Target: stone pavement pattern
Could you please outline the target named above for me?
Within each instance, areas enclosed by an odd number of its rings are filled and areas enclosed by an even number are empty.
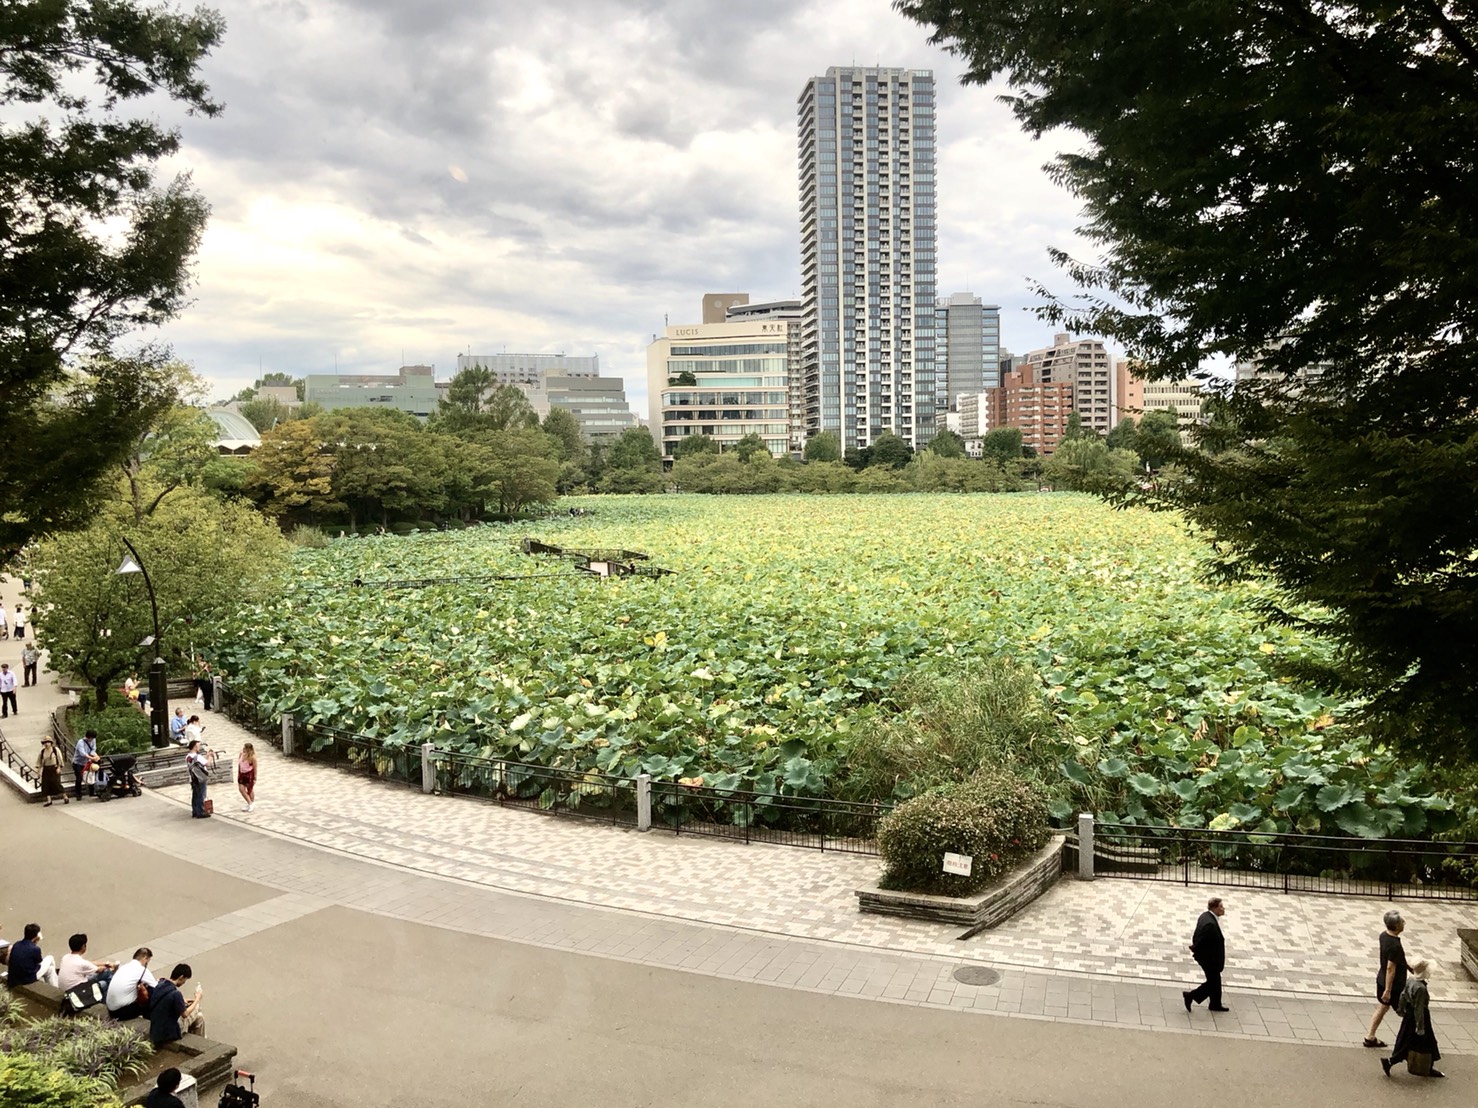
[[[866,948],[1152,982],[1181,981],[1194,974],[1186,949],[1190,930],[1209,895],[1222,895],[1228,903],[1229,988],[1366,998],[1373,992],[1376,940],[1388,902],[1373,898],[1301,895],[1120,879],[1063,880],[1031,907],[994,930],[960,943],[957,928],[858,913],[854,891],[880,872],[876,858],[616,828],[598,822],[549,816],[465,798],[432,796],[282,753],[217,714],[205,733],[218,748],[253,740],[260,761],[257,808],[244,815],[238,796],[217,788],[217,813],[263,830],[383,863],[520,893]],[[1445,1003],[1478,1006],[1478,985],[1461,972],[1456,937],[1458,926],[1478,926],[1478,902],[1402,901],[1398,905],[1408,919],[1405,946],[1438,962],[1432,992]],[[163,792],[180,801],[189,795],[184,785]]]

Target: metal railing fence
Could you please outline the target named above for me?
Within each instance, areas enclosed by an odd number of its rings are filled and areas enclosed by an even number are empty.
[[[434,749],[435,791],[492,801],[506,807],[516,807],[628,826],[637,826],[637,780],[593,772],[533,765]]]
[[[692,834],[787,846],[877,856],[876,832],[878,823],[892,808],[888,805],[726,790],[671,781],[652,781],[652,824],[664,826],[678,834]]]
[[[272,719],[257,700],[241,692],[222,679],[216,679],[216,708],[239,725],[265,739],[280,750],[282,746],[280,721]]]
[[[4,734],[0,731],[0,758],[13,773],[29,786],[36,789],[40,789],[40,781],[31,762],[7,740]]]
[[[1478,900],[1478,843],[1364,838],[1229,830],[1215,830],[1099,823],[1094,830],[1092,872],[1096,875],[1165,882],[1338,895],[1443,900]]]
[[[390,745],[379,739],[319,724],[296,725],[294,753],[310,759],[329,763],[364,775],[420,788],[422,781],[422,748],[418,745]],[[278,732],[280,746],[280,726]]]

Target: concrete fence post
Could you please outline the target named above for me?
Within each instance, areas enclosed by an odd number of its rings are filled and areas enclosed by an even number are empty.
[[[421,752],[422,786],[423,793],[429,794],[435,792],[436,782],[435,749],[433,743],[427,742],[422,745]]]
[[[281,718],[282,751],[285,756],[292,756],[294,752],[294,719],[292,714],[284,712]]]
[[[1093,880],[1095,875],[1094,870],[1094,816],[1090,813],[1081,813],[1078,822],[1078,876],[1080,880]]]
[[[222,679],[218,676],[214,676],[210,678],[212,685],[212,703],[214,711],[224,711],[223,698],[223,684]]]
[[[637,776],[636,781],[637,813],[637,830],[642,832],[649,831],[651,826],[651,775],[643,773]]]

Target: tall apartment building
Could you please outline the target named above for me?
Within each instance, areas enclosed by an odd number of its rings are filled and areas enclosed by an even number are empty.
[[[931,439],[935,430],[936,283],[935,88],[931,70],[836,66],[808,82],[798,101],[799,182],[804,316],[798,348],[798,422],[805,438],[826,430],[838,432],[843,447],[865,447],[890,429],[918,448]]]
[[[1114,377],[1105,345],[1102,340],[1090,339],[1075,340],[1067,333],[1057,333],[1052,347],[1032,351],[1024,356],[1023,363],[1037,370],[1037,378],[1044,383],[1068,384],[1072,389],[1072,403],[1084,426],[1102,435],[1107,434],[1115,422],[1113,397]]]
[[[1000,310],[998,305],[988,305],[969,293],[956,293],[939,300],[936,310],[936,409],[954,410],[962,394],[977,393],[1000,385]]]
[[[989,429],[1016,427],[1022,431],[1023,445],[1031,447],[1039,456],[1050,456],[1066,433],[1069,417],[1073,409],[1074,387],[1066,381],[1046,381],[1039,366],[1026,364],[1005,374],[1001,387],[989,391],[990,404]]]
[[[731,447],[748,434],[760,434],[772,455],[783,456],[791,447],[789,412],[789,321],[758,313],[724,322],[671,326],[647,348],[650,430],[664,458],[670,459],[676,447],[689,435],[703,434],[715,439],[721,450]]]
[[[1133,374],[1133,363],[1129,360],[1121,359],[1114,362],[1114,386],[1113,390],[1111,424],[1116,425],[1127,417],[1138,420],[1144,407],[1144,381]]]
[[[553,408],[563,408],[575,416],[585,438],[595,440],[613,437],[639,422],[628,406],[622,378],[600,378],[599,355],[570,357],[563,354],[516,354],[458,355],[457,369],[479,368],[491,371],[496,384],[511,384],[522,390],[541,420]]]
[[[802,454],[806,438],[803,415],[803,404],[800,387],[801,377],[799,371],[801,325],[803,318],[803,301],[789,300],[749,303],[747,295],[742,303],[731,305],[726,310],[725,319],[729,322],[777,321],[787,323],[787,345],[788,443],[790,453],[798,457]]]
[[[1305,384],[1320,379],[1333,364],[1329,362],[1316,362],[1302,367],[1290,373],[1268,369],[1264,365],[1264,359],[1269,352],[1280,349],[1286,344],[1287,339],[1278,339],[1269,348],[1251,355],[1240,357],[1235,361],[1234,372],[1237,383],[1255,380],[1287,385],[1285,391],[1290,395],[1296,395]]]
[[[993,428],[990,422],[992,393],[998,385],[989,390],[956,394],[957,433],[968,442],[972,439],[978,439]]]

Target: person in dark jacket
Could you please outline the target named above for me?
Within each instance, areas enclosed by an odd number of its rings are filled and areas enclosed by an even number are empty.
[[[204,991],[198,984],[192,999],[187,1003],[180,989],[192,977],[192,969],[187,963],[176,964],[169,978],[159,981],[152,990],[149,1003],[150,1039],[155,1047],[178,1040],[186,1033],[205,1035],[205,1020],[199,1009]]]
[[[144,1102],[144,1108],[184,1108],[183,1100],[174,1095],[182,1080],[182,1072],[177,1068],[171,1067],[162,1071],[158,1076],[155,1087]]]
[[[1428,983],[1429,963],[1423,959],[1413,959],[1409,964],[1409,977],[1397,1004],[1398,1011],[1402,1016],[1391,1057],[1380,1059],[1386,1076],[1390,1077],[1392,1066],[1418,1053],[1430,1056],[1431,1064],[1442,1058],[1430,1020]],[[1432,1066],[1424,1076],[1441,1079],[1446,1074]]]
[[[1193,1004],[1210,999],[1209,1009],[1214,1012],[1230,1011],[1222,1004],[1221,977],[1225,962],[1225,944],[1219,921],[1225,910],[1221,899],[1213,897],[1208,901],[1207,910],[1200,916],[1194,931],[1190,951],[1205,975],[1205,982],[1194,990],[1183,991],[1184,1006],[1189,1013]]]

